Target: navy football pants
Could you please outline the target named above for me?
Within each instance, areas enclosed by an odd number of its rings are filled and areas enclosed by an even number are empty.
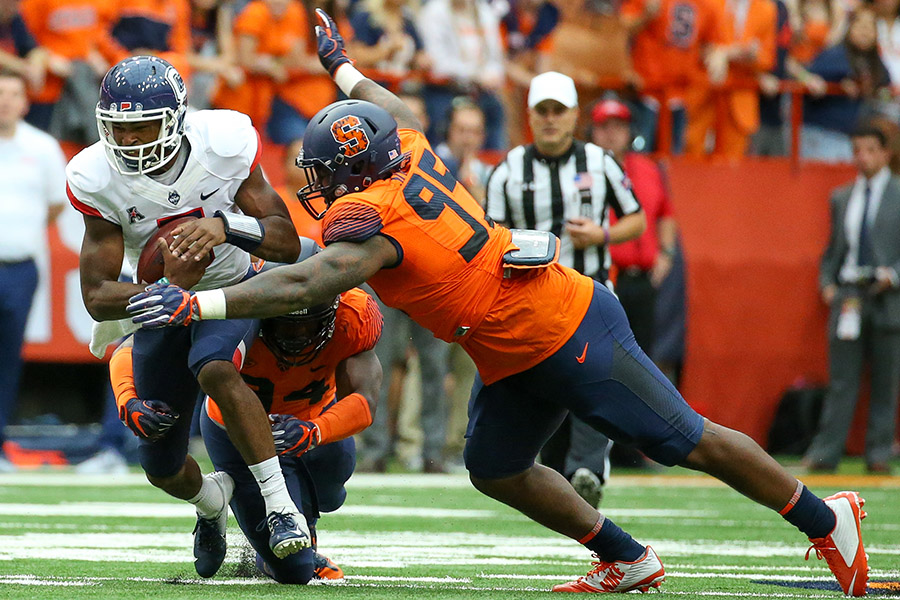
[[[616,442],[634,446],[656,461],[666,465],[679,464],[701,440],[704,419],[689,407],[676,389],[637,345],[621,305],[609,290],[595,281],[593,298],[585,317],[572,337],[555,353],[534,367],[486,386],[477,377],[470,402],[465,461],[470,474],[486,480],[512,476],[531,467],[541,448],[558,427],[569,411]]]

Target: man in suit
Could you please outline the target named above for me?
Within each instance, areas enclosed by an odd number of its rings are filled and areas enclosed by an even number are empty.
[[[809,469],[830,471],[835,469],[841,457],[854,412],[865,362],[869,359],[871,370],[871,395],[865,454],[868,472],[888,474],[896,422],[900,384],[900,238],[900,181],[889,169],[890,154],[884,132],[866,126],[852,135],[854,159],[860,173],[854,183],[836,190],[831,198],[832,229],[829,242],[821,262],[820,282],[823,300],[832,308],[829,323],[830,365],[830,387],[825,402],[819,430],[804,459]]]

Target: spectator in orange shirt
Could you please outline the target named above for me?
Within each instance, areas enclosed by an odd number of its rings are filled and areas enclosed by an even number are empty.
[[[289,0],[252,0],[235,19],[234,28],[237,44],[238,62],[246,74],[246,82],[236,87],[222,86],[214,100],[216,107],[233,109],[249,114],[258,128],[266,123],[266,131],[270,139],[276,143],[285,145],[303,136],[308,121],[317,111],[335,100],[334,87],[309,48],[312,32],[302,3]]]
[[[724,12],[722,31],[725,45],[721,50],[713,53],[708,59],[712,64],[709,85],[696,85],[691,87],[687,103],[689,117],[686,142],[686,150],[689,155],[700,156],[706,153],[707,132],[715,131],[715,155],[738,159],[745,155],[751,135],[758,129],[760,121],[759,106],[758,75],[774,68],[776,33],[776,6],[771,0],[715,0]],[[724,88],[719,87],[714,73],[728,73]],[[720,61],[725,68],[715,65]]]
[[[686,123],[685,96],[687,89],[706,77],[703,71],[703,61],[722,40],[721,29],[722,9],[715,0],[625,0],[621,8],[621,21],[631,37],[631,53],[634,83],[640,98],[630,104],[636,149],[652,152],[657,146],[657,131],[660,108],[664,103],[672,113],[672,150],[677,153],[683,150]]]
[[[101,76],[105,73],[113,59],[111,49],[114,45],[109,33],[109,23],[114,9],[110,0],[23,0],[20,5],[21,15],[38,44],[45,50],[46,79],[44,85],[34,91],[31,98],[31,108],[27,121],[43,130],[49,130],[55,107],[60,100],[64,87],[69,80],[73,86],[82,85],[87,91],[88,99],[82,102],[69,96],[66,102],[77,102],[80,106],[74,109],[88,118],[80,125],[83,132],[78,135],[77,141],[89,143],[98,139],[93,121],[93,106],[96,102],[95,93]],[[56,130],[55,135],[69,138],[68,132]]]

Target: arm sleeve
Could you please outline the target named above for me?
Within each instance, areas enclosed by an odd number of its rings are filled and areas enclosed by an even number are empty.
[[[603,168],[607,189],[606,201],[618,218],[641,211],[641,206],[633,192],[632,185],[629,179],[615,159],[609,153],[603,152]]]
[[[117,406],[120,410],[130,399],[138,397],[134,381],[132,346],[120,346],[113,354],[109,362],[110,380],[115,396]]]
[[[830,199],[831,226],[829,240],[821,260],[820,266],[819,285],[821,290],[829,285],[838,284],[838,275],[841,264],[842,256],[838,256],[837,246],[843,230],[843,223],[840,222],[840,216],[838,208],[837,192]]]
[[[506,223],[510,223],[510,217],[508,213],[509,203],[508,194],[506,185],[509,174],[509,166],[506,159],[495,167],[491,172],[488,179],[486,191],[486,211],[487,215],[497,222]]]

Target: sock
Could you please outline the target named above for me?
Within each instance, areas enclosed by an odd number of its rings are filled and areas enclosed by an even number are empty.
[[[641,557],[645,551],[645,547],[635,541],[630,535],[604,516],[600,515],[596,525],[590,533],[578,541],[599,556],[603,561],[612,562],[617,561],[632,562]]]
[[[249,469],[256,479],[265,502],[267,514],[274,512],[300,514],[287,490],[279,461],[276,456],[256,464],[249,465]]]
[[[194,497],[188,500],[191,504],[195,505],[198,515],[205,519],[214,519],[219,515],[225,506],[225,498],[220,486],[207,476],[202,477],[201,489]]]
[[[833,511],[819,498],[810,492],[802,483],[798,481],[797,489],[788,504],[779,512],[787,521],[798,528],[810,538],[824,538],[834,529],[836,522],[836,517]]]

